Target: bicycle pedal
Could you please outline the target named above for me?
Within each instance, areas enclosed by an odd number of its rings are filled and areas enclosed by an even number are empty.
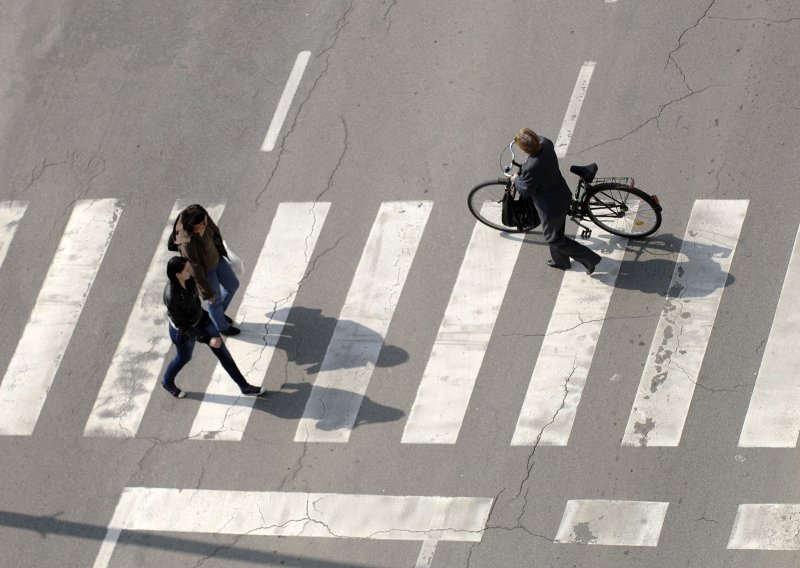
[[[581,238],[583,239],[587,239],[591,238],[592,231],[589,229],[583,229],[581,233]]]

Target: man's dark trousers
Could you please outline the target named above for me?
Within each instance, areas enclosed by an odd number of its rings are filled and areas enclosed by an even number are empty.
[[[578,262],[588,269],[593,268],[600,262],[601,257],[590,249],[565,235],[566,215],[562,215],[554,218],[550,218],[542,222],[542,229],[544,238],[550,247],[551,256],[554,263],[560,266],[565,267],[570,264],[570,257]]]

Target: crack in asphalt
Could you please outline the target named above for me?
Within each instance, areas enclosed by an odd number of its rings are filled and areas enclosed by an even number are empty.
[[[574,330],[584,325],[600,322],[603,322],[617,320],[631,320],[651,318],[656,317],[651,314],[635,316],[622,316],[606,317],[589,320],[583,320],[579,314],[577,314],[580,322],[572,327],[544,333],[519,333],[499,334],[500,337],[508,338],[509,337],[531,337],[535,338],[540,337],[547,337],[566,333]]]
[[[344,117],[340,115],[339,117],[344,130],[344,136],[342,152],[328,179],[326,186],[316,197],[315,201],[321,200],[324,194],[328,192],[331,188],[333,180],[341,165],[347,153],[348,147],[349,131]]]
[[[37,174],[37,167],[32,168],[31,173],[30,180],[26,186],[20,192],[24,192],[34,185],[42,176],[47,169],[51,167],[67,164],[67,160],[60,162],[47,162],[47,156],[42,161],[42,163]],[[13,195],[17,194],[15,191]]]
[[[385,11],[383,15],[382,19],[385,23],[388,20],[388,24],[386,28],[387,36],[390,31],[392,24],[392,20],[387,18],[389,14],[397,4],[397,0],[392,0],[389,4],[388,8]]]
[[[577,368],[576,357],[573,361],[573,368],[564,383],[564,397],[549,422],[542,427],[537,435],[534,445],[527,459],[525,476],[520,483],[516,495],[512,498],[515,500],[521,497],[523,502],[514,526],[495,525],[489,524],[501,496],[505,491],[505,487],[494,497],[487,519],[487,524],[482,534],[495,530],[510,531],[520,530],[531,536],[539,538],[552,543],[554,539],[535,533],[523,525],[521,521],[527,507],[529,483],[535,463],[535,454],[545,430],[556,421],[558,415],[564,407],[569,390],[569,384]],[[482,543],[476,542],[469,547],[467,566],[470,564],[474,548]]]
[[[678,46],[668,54],[664,69],[668,66],[671,61],[678,69],[680,72],[680,68],[675,59],[674,56],[685,44],[683,41],[684,36],[692,30],[698,27],[701,21],[707,17],[709,12],[717,1],[713,0],[707,7],[704,12],[696,21],[693,25],[685,29],[680,35],[678,39]],[[684,77],[684,83],[685,81],[685,75]]]
[[[618,137],[607,139],[582,149],[573,155],[578,155],[597,148],[606,144],[620,141],[634,134],[655,120],[655,122],[660,129],[660,124],[659,120],[664,111],[672,105],[680,103],[693,96],[704,92],[709,89],[725,85],[712,84],[698,90],[690,90],[690,92],[682,96],[660,105],[659,109],[656,114],[652,116],[636,127]]]
[[[672,105],[678,104],[693,96],[715,87],[722,87],[726,85],[711,84],[699,89],[696,89],[689,85],[686,75],[676,58],[677,53],[689,42],[684,41],[684,37],[691,31],[698,27],[704,19],[716,18],[708,15],[716,3],[716,0],[712,0],[703,13],[695,22],[695,23],[682,31],[677,40],[678,45],[667,54],[667,58],[664,67],[664,71],[672,63],[680,75],[683,83],[688,92],[682,96],[671,100],[661,105],[656,113],[634,128],[618,137],[607,139],[582,149],[574,154],[578,155],[594,149],[606,144],[618,142],[634,134],[655,120],[658,128],[660,128],[660,119],[665,110]]]
[[[707,16],[709,19],[740,22],[759,21],[767,23],[773,23],[778,24],[789,23],[797,21],[800,21],[800,17],[791,17],[787,19],[783,20],[778,20],[761,17],[745,18],[737,18],[718,16]]]

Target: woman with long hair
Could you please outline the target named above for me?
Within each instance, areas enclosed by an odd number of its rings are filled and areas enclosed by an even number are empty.
[[[190,264],[186,258],[175,256],[168,261],[167,268],[168,282],[164,288],[163,300],[168,312],[170,337],[177,350],[176,356],[170,361],[162,381],[162,387],[176,398],[185,398],[185,393],[175,385],[175,379],[179,371],[191,360],[195,342],[207,343],[225,370],[239,387],[243,395],[259,396],[266,393],[266,389],[249,384],[241,373],[224,343],[218,330],[207,313],[202,307]]]

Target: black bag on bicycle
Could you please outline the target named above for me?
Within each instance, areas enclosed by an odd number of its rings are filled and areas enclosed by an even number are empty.
[[[509,227],[514,227],[519,230],[532,229],[540,225],[541,222],[537,211],[531,199],[520,196],[515,200],[511,192],[507,191],[503,197],[502,206],[501,220],[503,224]]]

